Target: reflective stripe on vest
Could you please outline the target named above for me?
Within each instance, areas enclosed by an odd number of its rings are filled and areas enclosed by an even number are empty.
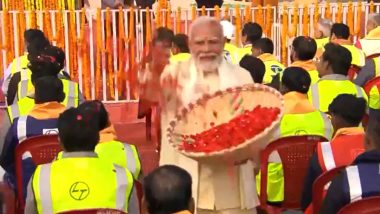
[[[66,105],[67,109],[72,107],[76,107],[77,106],[76,103],[76,99],[77,99],[75,95],[77,94],[75,93],[76,87],[76,83],[71,81],[68,81],[68,94],[65,96],[67,100],[63,103]]]
[[[17,133],[18,141],[20,142],[25,139],[26,139],[27,134],[27,130],[25,129],[27,129],[26,125],[28,116],[23,116],[19,117],[17,125]]]
[[[327,114],[326,114],[322,112],[320,112],[321,115],[323,119],[324,125],[325,134],[324,136],[329,139],[332,138],[333,133],[333,129],[332,125],[328,127],[326,127],[326,124],[331,124],[331,120],[328,118]]]
[[[14,119],[20,116],[20,111],[18,103],[14,103],[16,104],[12,104],[12,105],[7,107],[8,113],[9,118],[12,125]]]
[[[376,77],[380,75],[380,57],[375,57],[377,58],[373,58],[374,63],[375,67],[375,76],[373,77]]]
[[[41,165],[39,183],[39,190],[41,201],[41,205],[42,213],[53,213],[53,209],[51,195],[51,185],[50,180],[51,168],[51,164],[47,164],[45,165]]]
[[[350,166],[346,168],[347,177],[349,186],[350,197],[350,201],[353,202],[361,199],[362,197],[362,189],[361,184],[358,167],[357,165],[353,165],[355,166]]]
[[[323,80],[316,83],[312,85],[308,93],[309,99],[312,103],[314,107],[323,112],[327,112],[329,104],[335,99],[335,97],[341,94],[353,94],[357,97],[362,97],[368,100],[363,90],[361,87],[354,84],[348,80]],[[325,100],[321,100],[320,94],[322,94]],[[320,84],[324,85],[323,90],[319,86]]]
[[[22,98],[22,99],[15,103],[10,106],[7,107],[9,118],[11,122],[12,124],[13,122],[13,120],[18,117],[27,115],[34,106],[34,99],[27,97]]]
[[[28,70],[23,70],[20,72],[21,78],[19,92],[18,100],[19,100],[24,97],[26,97],[28,93],[29,86],[30,82],[29,84],[30,75],[28,75]]]
[[[135,147],[131,145],[125,144],[123,142],[125,152],[127,165],[127,169],[128,169],[133,173],[135,178],[137,179],[140,171],[140,163],[137,163],[136,158],[138,161],[138,157],[136,157],[137,152]]]
[[[319,145],[321,146],[322,154],[323,159],[325,167],[327,171],[332,169],[336,167],[335,161],[334,159],[333,152],[331,147],[331,143],[329,142],[323,142]]]

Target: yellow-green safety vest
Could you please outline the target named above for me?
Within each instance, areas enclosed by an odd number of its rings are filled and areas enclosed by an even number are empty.
[[[28,67],[29,61],[27,56],[29,55],[25,54],[21,56],[14,59],[13,59],[10,70],[11,74],[12,75],[18,72],[23,69],[28,69],[29,71]]]
[[[79,102],[79,87],[78,83],[69,80],[63,79],[61,79],[61,80],[63,84],[63,89],[65,94],[65,98],[63,102],[61,103],[64,105],[68,108],[73,107],[77,107]],[[21,80],[18,85],[18,97],[17,95],[18,100],[27,96],[30,91],[34,90],[34,87],[31,81],[31,72],[27,70],[22,70],[21,73]]]
[[[170,62],[174,62],[185,61],[191,58],[191,54],[189,53],[178,53],[180,54],[172,55],[170,58]]]
[[[316,109],[318,109],[323,112],[328,112],[328,107],[335,98],[340,94],[352,94],[358,97],[362,97],[368,100],[366,95],[364,89],[348,80],[320,80],[315,84],[311,85],[310,89],[308,93],[308,97],[310,101]]]
[[[319,77],[319,72],[316,70],[309,70],[308,72],[310,76],[311,80],[311,84],[317,83],[320,78]]]
[[[138,180],[141,170],[141,164],[138,152],[136,146],[124,143],[117,141],[111,141],[109,142],[102,142],[96,145],[95,151],[101,159],[107,160],[110,162],[126,168],[131,172],[135,180]]]
[[[235,64],[239,63],[237,62],[236,53],[238,49],[236,46],[230,43],[225,43],[224,48],[224,54],[227,61],[229,61],[234,64]]]
[[[263,81],[264,84],[268,84],[272,82],[273,76],[278,75],[276,74],[282,73],[282,72],[285,68],[286,67],[277,61],[273,60],[267,60],[269,61],[264,61],[265,67],[265,72],[264,76]]]
[[[12,124],[14,119],[21,116],[25,116],[31,111],[35,104],[33,99],[29,97],[24,97],[17,102],[7,107],[7,110],[10,121]]]
[[[352,45],[341,45],[344,47],[349,50],[352,56],[352,59],[351,64],[360,67],[364,67],[366,58],[364,52],[359,49],[356,47]]]
[[[236,59],[236,63],[234,64],[239,64],[242,58],[246,55],[251,55],[252,53],[252,45],[246,45],[245,47],[241,48],[239,48],[235,51],[234,56]]]
[[[318,111],[308,113],[300,114],[285,114],[281,120],[279,129],[277,134],[278,138],[290,136],[309,135],[314,135],[323,136],[327,139],[331,139],[333,134],[333,128],[330,121],[325,113]],[[281,163],[269,163],[268,168],[267,189],[268,201],[275,202],[280,202],[284,200],[284,186],[283,167]],[[256,177],[256,187],[259,193],[260,191],[260,186],[261,172]]]
[[[330,42],[330,41],[329,37],[325,37],[327,38],[315,39],[317,45],[317,49],[325,48],[324,47],[325,45]]]
[[[95,157],[82,157],[78,158],[65,158],[48,164],[38,165],[32,178],[32,186],[36,202],[38,213],[43,214],[57,213],[73,210],[101,208],[106,208],[122,210],[128,213],[128,205],[133,187],[133,175],[122,167],[106,162],[99,158]]]
[[[369,108],[377,110],[380,110],[380,93],[378,88],[376,85],[372,87],[369,94],[369,100],[368,102]]]

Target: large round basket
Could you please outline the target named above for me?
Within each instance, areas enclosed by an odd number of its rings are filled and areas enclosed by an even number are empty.
[[[180,111],[176,116],[175,120],[171,121],[167,132],[169,143],[178,151],[184,155],[193,159],[204,162],[226,160],[236,162],[240,162],[252,158],[256,159],[260,151],[272,140],[279,125],[283,110],[283,99],[281,94],[277,91],[270,87],[259,84],[252,84],[246,86],[228,89],[224,91],[219,91],[211,95],[205,95],[194,103],[191,103]],[[180,145],[183,140],[182,136],[187,135],[193,135],[209,129],[214,125],[216,126],[220,124],[227,123],[232,119],[241,114],[246,110],[251,110],[258,106],[267,107],[276,107],[280,109],[280,112],[274,121],[260,133],[256,135],[252,138],[236,146],[219,151],[209,153],[199,152],[188,152],[181,149]]]

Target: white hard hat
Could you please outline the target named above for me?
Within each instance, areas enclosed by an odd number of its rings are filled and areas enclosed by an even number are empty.
[[[223,33],[225,38],[226,37],[228,39],[232,39],[234,32],[234,27],[231,22],[224,20],[219,23],[221,24],[223,28]]]

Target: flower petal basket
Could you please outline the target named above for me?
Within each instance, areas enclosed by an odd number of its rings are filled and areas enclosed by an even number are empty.
[[[281,94],[276,90],[267,86],[259,84],[251,84],[240,87],[230,88],[224,91],[219,91],[210,95],[205,95],[196,101],[181,109],[172,122],[171,120],[167,133],[169,142],[177,151],[190,158],[200,161],[217,161],[229,159],[228,161],[238,162],[254,158],[253,156],[258,156],[259,152],[272,140],[275,133],[278,129],[280,120],[282,116],[284,102]],[[182,146],[184,140],[184,136],[193,136],[219,125],[227,123],[246,112],[255,109],[257,106],[277,108],[279,112],[271,123],[269,120],[269,125],[256,135],[249,139],[244,139],[244,141],[238,145],[217,151],[205,152],[195,152],[185,151]]]

